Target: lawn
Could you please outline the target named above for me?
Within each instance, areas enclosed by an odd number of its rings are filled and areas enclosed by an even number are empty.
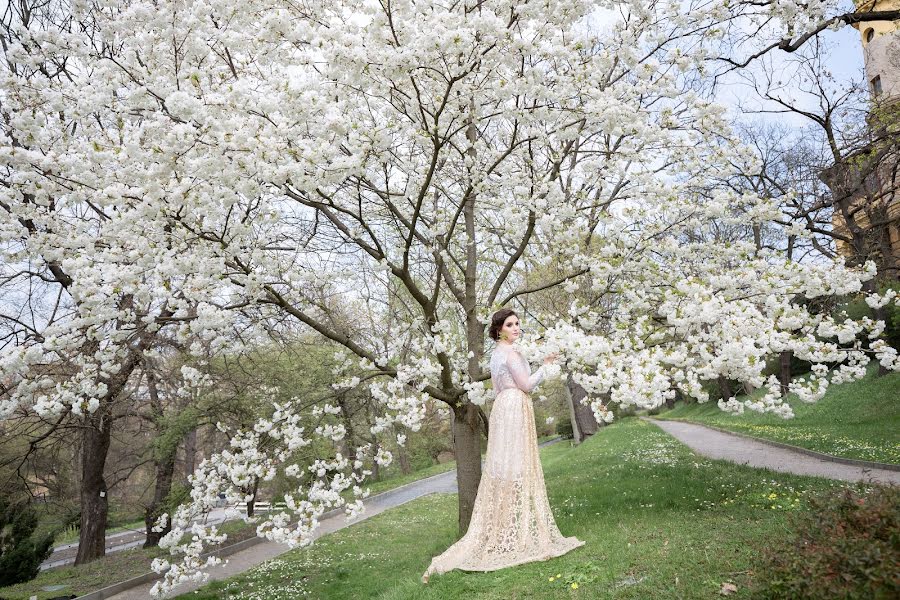
[[[68,594],[81,595],[149,572],[152,559],[167,554],[157,549],[135,548],[112,553],[101,559],[79,567],[72,566],[60,567],[41,572],[37,578],[29,582],[0,589],[0,600],[29,600],[33,595],[42,600]],[[368,484],[372,495],[393,489],[411,482],[455,469],[455,460],[403,475],[398,475]],[[256,525],[248,525],[241,521],[233,521],[219,527],[229,534],[228,545],[252,537]],[[77,540],[77,533],[60,536],[55,543],[59,544]],[[129,525],[108,530],[109,534],[130,528],[137,529],[138,522]],[[45,591],[44,587],[54,587]]]
[[[717,427],[789,444],[837,456],[888,463],[900,464],[900,373],[892,373],[882,377],[875,377],[877,365],[871,365],[867,376],[859,381],[832,386],[821,400],[813,404],[806,404],[789,394],[788,401],[795,410],[795,417],[787,420],[768,414],[764,415],[747,410],[744,414],[735,416],[721,411],[714,401],[702,404],[677,404],[674,409],[661,413],[657,418],[680,420],[712,425]],[[756,394],[762,395],[766,390],[757,390]]]
[[[806,509],[808,495],[849,484],[749,468],[699,457],[655,426],[635,418],[624,418],[575,448],[563,443],[542,449],[541,454],[550,501],[562,533],[584,539],[587,545],[559,558],[488,573],[453,572],[433,577],[426,587],[419,581],[432,556],[440,553],[455,540],[456,494],[441,494],[421,498],[324,537],[308,548],[292,551],[232,579],[212,583],[201,590],[181,596],[181,600],[270,600],[304,598],[401,600],[474,598],[503,600],[525,598],[719,598],[723,583],[737,585],[736,599],[753,597],[754,574],[761,549],[789,534],[788,519],[792,512]]]
[[[103,558],[78,567],[71,565],[42,571],[36,579],[21,584],[0,588],[0,600],[27,600],[33,596],[40,600],[75,594],[79,596],[98,589],[150,572],[150,564],[153,558],[169,554],[157,548],[145,549],[139,547],[110,553]],[[255,526],[239,520],[228,522],[220,526],[220,530],[229,533],[229,544],[255,536]],[[50,590],[42,589],[46,587],[54,588]]]

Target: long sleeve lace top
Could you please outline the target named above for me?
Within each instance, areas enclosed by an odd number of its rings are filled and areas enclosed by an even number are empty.
[[[527,361],[512,344],[498,343],[492,354],[490,361],[492,383],[496,394],[510,388],[517,388],[527,393],[531,392],[544,378],[543,365],[532,374]]]

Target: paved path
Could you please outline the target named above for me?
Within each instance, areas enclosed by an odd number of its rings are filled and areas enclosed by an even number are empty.
[[[129,530],[107,535],[106,540],[106,554],[143,545],[146,536],[144,529],[138,530]],[[44,570],[74,563],[78,547],[78,541],[55,546],[51,555],[40,565],[40,569]],[[242,512],[232,507],[214,509],[210,514],[209,523],[219,523],[229,520],[240,518]]]
[[[421,497],[436,493],[457,493],[456,470],[451,471],[416,481],[371,497],[364,501],[365,509],[361,515],[348,521],[343,511],[319,521],[320,525],[312,536],[314,540],[320,537],[369,518],[387,510]],[[223,563],[209,570],[210,581],[225,579],[246,571],[289,550],[285,544],[265,541],[223,559]],[[114,600],[147,600],[153,583],[146,583],[109,597]],[[187,583],[177,587],[172,596],[189,592],[199,588],[204,584]],[[543,447],[561,441],[561,437],[539,444]]]
[[[849,465],[817,458],[798,452],[718,431],[698,424],[645,418],[688,446],[697,453],[710,458],[721,459],[743,465],[802,475],[809,475],[848,481],[858,481],[900,484],[900,472],[881,469]]]

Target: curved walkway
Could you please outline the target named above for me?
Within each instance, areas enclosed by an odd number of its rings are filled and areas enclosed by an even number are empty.
[[[686,445],[699,454],[710,458],[726,460],[738,464],[782,472],[823,477],[837,480],[887,483],[900,484],[900,472],[877,468],[850,465],[813,456],[753,439],[716,430],[699,424],[676,421],[660,420],[640,417],[654,424]]]

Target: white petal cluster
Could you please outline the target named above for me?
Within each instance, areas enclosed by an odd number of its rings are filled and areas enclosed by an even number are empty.
[[[175,564],[161,559],[154,563],[154,570],[166,576],[154,587],[154,594],[163,595],[182,582],[204,577],[202,571],[213,563],[200,560],[200,554],[211,545],[220,544],[226,536],[204,521],[205,515],[216,506],[220,492],[224,493],[229,503],[249,501],[248,491],[254,480],[269,481],[281,470],[289,478],[308,482],[285,495],[286,511],[259,518],[257,526],[258,535],[294,546],[311,544],[311,535],[319,525],[318,518],[329,509],[342,506],[350,517],[357,514],[363,509],[360,499],[368,496],[368,490],[358,486],[372,471],[363,468],[365,459],[371,451],[370,445],[356,448],[357,459],[352,461],[338,453],[331,459],[318,458],[305,466],[294,461],[295,451],[312,443],[315,438],[338,440],[344,431],[339,427],[319,426],[309,435],[302,424],[304,417],[293,408],[301,404],[295,400],[287,404],[273,403],[274,411],[271,418],[259,420],[251,430],[233,432],[229,448],[204,460],[191,477],[191,501],[177,508],[174,514],[160,517],[159,527],[171,520],[173,530],[161,539],[161,546],[180,558]],[[387,450],[379,447],[373,459],[383,465],[390,464],[391,456]],[[341,493],[351,489],[355,499],[348,502]]]
[[[724,411],[754,410],[792,416],[772,381],[763,376],[767,360],[784,352],[830,368],[792,386],[802,401],[815,402],[832,383],[860,378],[872,356],[888,369],[899,369],[896,351],[879,339],[885,323],[815,313],[809,300],[856,293],[875,275],[873,263],[852,269],[842,261],[800,264],[746,242],[722,240],[720,229],[748,230],[782,217],[775,202],[718,185],[755,161],[728,126],[728,113],[704,92],[710,60],[727,45],[730,26],[750,32],[741,50],[764,47],[787,30],[799,37],[838,8],[837,0],[662,2],[631,0],[491,0],[471,5],[410,0],[293,3],[280,0],[135,0],[94,3],[68,2],[72,23],[90,23],[90,30],[59,28],[38,18],[5,46],[0,75],[4,119],[0,124],[0,256],[5,264],[44,276],[59,268],[69,276],[58,315],[49,307],[39,331],[0,355],[0,418],[24,406],[43,417],[89,414],[109,402],[129,364],[155,356],[160,331],[198,358],[260,343],[287,320],[353,348],[336,356],[334,391],[351,393],[364,385],[378,411],[372,433],[420,429],[429,401],[486,403],[482,336],[472,334],[505,297],[511,306],[558,269],[567,319],[550,327],[534,356],[558,351],[574,381],[586,388],[597,421],[614,419],[600,397],[621,406],[655,408],[680,393],[708,402],[704,384],[721,377],[768,389],[760,400],[720,402]],[[323,511],[336,506],[357,514],[368,459],[387,465],[393,458],[385,448],[358,448],[356,461],[338,454],[298,465],[291,455],[302,448],[348,441],[336,405],[322,405],[302,416],[297,402],[273,402],[273,413],[234,435],[230,447],[204,462],[192,478],[191,501],[176,512],[164,545],[183,557],[180,563],[156,562],[165,577],[154,590],[163,595],[179,582],[202,576],[201,549],[223,536],[200,522],[223,490],[231,502],[245,499],[247,485],[282,472],[299,483],[285,499],[290,512],[263,518],[257,533],[293,545],[307,545]],[[206,383],[201,373],[183,369],[187,398]],[[891,291],[866,297],[872,309],[900,301]],[[335,297],[351,317],[336,319]],[[788,234],[808,235],[801,226],[788,226]],[[465,269],[473,248],[478,269]]]

